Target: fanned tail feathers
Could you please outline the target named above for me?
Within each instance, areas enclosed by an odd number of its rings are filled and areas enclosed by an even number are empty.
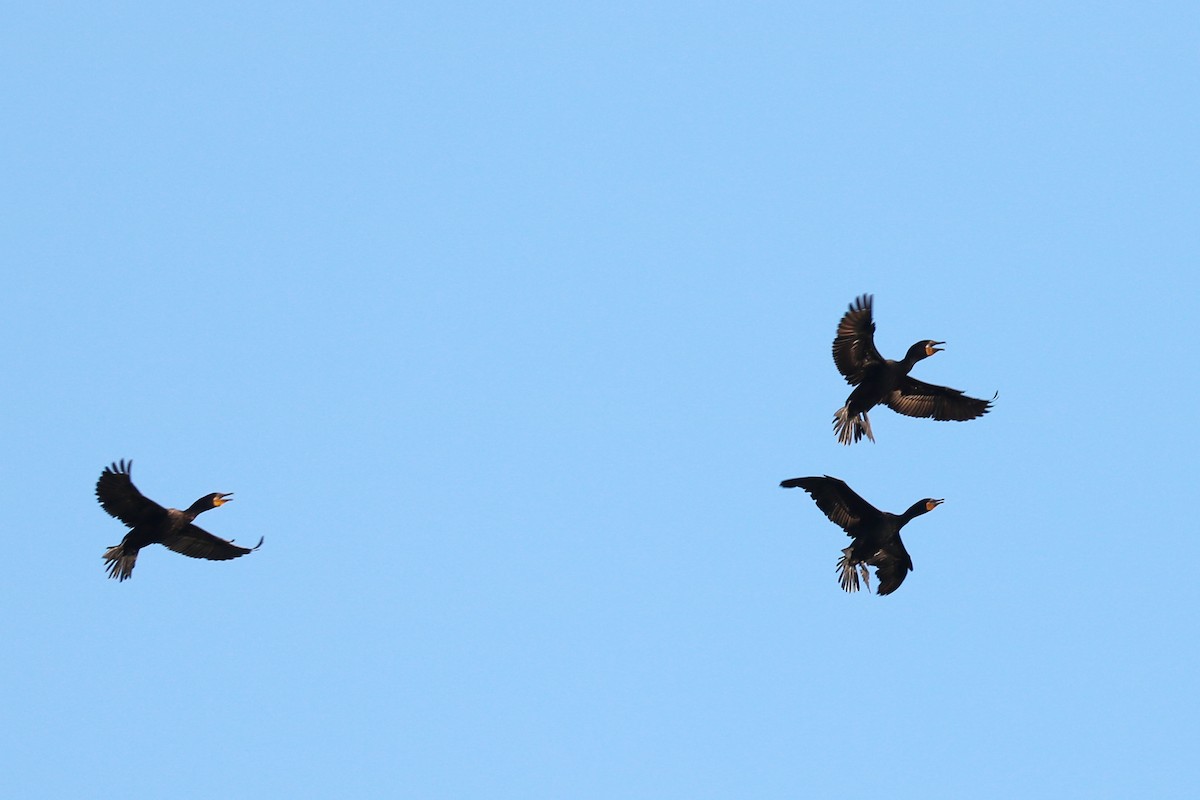
[[[844,406],[835,413],[833,425],[834,430],[840,443],[847,445],[860,441],[864,436],[871,441],[875,442],[868,417],[866,412],[850,417],[848,407]]]
[[[104,554],[108,576],[123,581],[130,578],[137,558],[137,551],[126,553],[122,545],[118,545],[108,549]]]
[[[862,584],[866,586],[866,591],[870,592],[870,572],[865,564],[850,562],[851,547],[843,550],[843,554],[837,563],[837,569],[839,573],[839,581],[842,589],[850,593],[857,592],[860,588],[860,571]]]

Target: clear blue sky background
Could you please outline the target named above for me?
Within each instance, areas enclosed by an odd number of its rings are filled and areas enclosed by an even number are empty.
[[[35,4],[9,10],[0,38],[3,95],[4,441],[3,724],[0,794],[13,797],[820,798],[1182,797],[1200,791],[1197,775],[1196,395],[1200,14],[1192,3],[841,3],[206,4],[192,8],[140,3]],[[876,445],[838,446],[829,420],[848,392],[828,354],[838,316],[859,292],[875,293],[879,349],[897,356],[918,338],[949,342],[919,375],[999,402],[982,421],[942,424],[875,412]],[[202,518],[212,533],[266,545],[241,561],[207,564],[151,547],[127,584],[106,580],[100,554],[124,534],[92,496],[102,467],[132,457],[138,487],[175,507],[211,491],[235,492],[237,501]],[[845,538],[786,477],[839,475],[880,508],[898,511],[927,494],[947,502],[905,531],[917,571],[889,598],[840,592],[833,566]]]

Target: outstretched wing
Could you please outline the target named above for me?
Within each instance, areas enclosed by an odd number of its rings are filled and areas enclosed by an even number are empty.
[[[132,461],[121,460],[105,468],[97,482],[96,489],[97,498],[105,511],[131,528],[165,514],[166,509],[142,495],[132,482],[130,475]]]
[[[974,419],[988,412],[992,405],[991,401],[968,397],[963,392],[946,387],[929,384],[907,376],[901,380],[899,388],[885,397],[884,402],[896,412],[913,417],[930,418],[943,421],[962,421]]]
[[[836,337],[832,346],[833,359],[837,368],[850,384],[856,385],[862,381],[865,368],[869,365],[883,362],[883,358],[877,350],[873,340],[875,325],[873,321],[872,304],[873,299],[871,295],[864,294],[855,300],[844,315],[838,325]]]
[[[862,520],[878,518],[882,513],[856,493],[842,480],[828,476],[822,477],[804,477],[785,480],[780,485],[785,488],[802,488],[809,493],[821,511],[832,521],[853,537],[852,529]]]
[[[881,549],[866,562],[877,567],[876,575],[879,582],[877,595],[887,595],[896,590],[904,580],[908,572],[913,570],[912,560],[897,535],[892,543]]]
[[[263,539],[253,548],[245,548],[211,534],[195,525],[190,524],[178,533],[165,537],[162,542],[169,549],[189,557],[211,560],[230,560],[252,552],[262,545]]]

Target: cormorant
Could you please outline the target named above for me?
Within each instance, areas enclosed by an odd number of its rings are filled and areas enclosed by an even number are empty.
[[[914,518],[930,511],[944,501],[940,499],[924,498],[899,515],[878,510],[852,490],[841,479],[826,476],[794,478],[780,483],[783,488],[801,487],[810,494],[820,510],[852,538],[852,544],[843,550],[843,554],[837,563],[841,587],[849,593],[859,590],[859,569],[868,591],[870,590],[868,565],[876,567],[879,584],[877,594],[886,596],[897,589],[914,566],[899,534],[901,528]]]
[[[900,362],[883,358],[872,341],[875,328],[872,313],[872,295],[862,295],[851,305],[839,323],[832,349],[835,364],[848,383],[855,386],[844,406],[835,413],[833,426],[839,441],[847,446],[865,436],[874,442],[867,411],[882,402],[895,411],[908,416],[961,421],[973,419],[987,413],[992,402],[965,396],[961,391],[916,380],[908,375],[916,363],[942,350],[940,341],[924,340],[913,344]]]
[[[213,493],[203,496],[185,510],[163,507],[145,497],[132,483],[130,473],[132,462],[122,460],[104,469],[96,484],[96,495],[104,510],[131,528],[119,545],[111,547],[104,553],[108,575],[121,581],[130,578],[140,549],[152,543],[160,543],[174,551],[190,557],[214,560],[227,560],[240,557],[259,548],[263,539],[253,548],[245,548],[206,532],[191,523],[199,514],[230,501],[232,496],[227,493]]]

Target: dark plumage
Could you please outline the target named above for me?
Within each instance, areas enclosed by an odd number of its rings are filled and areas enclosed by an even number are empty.
[[[841,587],[849,593],[859,590],[859,570],[869,592],[870,573],[867,567],[874,565],[879,583],[877,594],[886,595],[896,590],[914,567],[899,535],[902,527],[914,518],[930,511],[944,501],[927,498],[918,501],[902,514],[898,515],[878,510],[852,490],[841,479],[826,476],[793,478],[780,483],[783,488],[801,487],[810,494],[820,510],[852,538],[852,544],[843,550],[843,554],[837,563]]]
[[[130,473],[132,462],[123,460],[104,469],[96,485],[96,495],[104,510],[131,528],[120,544],[109,548],[104,554],[109,577],[123,581],[130,578],[140,549],[156,542],[187,556],[212,560],[229,560],[249,553],[261,546],[263,539],[253,548],[245,548],[206,532],[191,523],[199,514],[228,502],[231,498],[229,494],[211,493],[199,499],[184,511],[163,507],[145,497],[132,483]]]
[[[855,386],[844,406],[835,413],[834,429],[840,442],[848,445],[865,437],[874,441],[867,412],[880,402],[904,415],[942,420],[971,420],[988,412],[992,402],[968,397],[958,390],[926,383],[910,377],[909,373],[916,363],[941,351],[940,341],[924,340],[913,344],[900,362],[883,358],[876,348],[873,338],[875,327],[872,312],[872,295],[862,295],[852,304],[839,323],[832,349],[835,364],[848,383]]]

